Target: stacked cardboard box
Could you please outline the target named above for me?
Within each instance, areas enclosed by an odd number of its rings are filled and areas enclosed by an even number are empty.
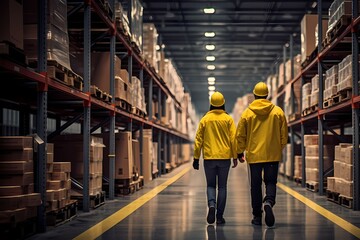
[[[69,51],[69,39],[67,25],[67,0],[54,0],[52,1],[47,1],[47,35],[47,59],[55,61],[71,71]],[[37,36],[38,12],[37,4],[32,1],[24,1],[24,49],[28,59],[37,61],[37,45],[38,41]]]
[[[70,176],[71,168],[71,162],[54,162],[52,163],[47,163],[52,165],[51,171],[47,171],[47,175],[46,200],[47,201],[46,208],[47,211],[51,211],[61,209],[65,207],[70,201],[71,193],[71,180]]]
[[[146,109],[145,96],[144,89],[145,88],[141,87],[141,82],[137,77],[133,76],[132,77],[132,90],[130,103],[134,109],[136,108],[145,113],[147,112]]]
[[[83,183],[84,172],[83,137],[82,135],[74,134],[67,135],[62,135],[58,136],[53,140],[54,144],[54,157],[56,162],[71,162],[71,175],[73,178],[81,183]],[[89,189],[89,194],[94,195],[99,194],[102,190],[102,179],[103,173],[102,169],[103,157],[103,149],[105,145],[103,143],[103,139],[99,137],[91,136],[90,141],[90,155],[89,172],[90,176]],[[72,195],[77,197],[82,194],[82,190],[77,189],[73,188],[71,194]]]
[[[353,184],[353,148],[352,144],[346,143],[341,143],[335,146],[335,150],[334,173],[334,177],[328,177],[328,186],[327,190],[338,193],[344,196],[349,197],[353,197],[353,190],[352,192]]]
[[[335,65],[330,68],[330,69],[326,71],[326,77],[324,83],[324,91],[323,98],[324,100],[331,99],[337,93],[338,75],[338,65]]]
[[[298,178],[298,179],[302,178],[302,156],[300,155],[295,155],[294,164],[294,178]]]
[[[117,1],[115,3],[115,13],[116,27],[120,29],[125,35],[130,36],[131,34],[130,30],[129,21],[127,15],[127,11],[125,11],[121,3]]]
[[[311,94],[312,84],[310,81],[309,83],[305,83],[302,87],[302,111],[310,107],[311,105]]]
[[[291,157],[291,144],[287,144],[285,150],[286,151],[285,172],[286,176],[292,177],[291,166],[291,162],[294,162],[294,178],[295,176],[295,171],[298,170],[299,170],[299,165],[296,158],[301,152],[301,146],[298,144],[294,144],[294,161]]]
[[[136,139],[132,139],[132,144],[133,162],[133,171],[136,178],[141,175],[140,166],[141,168],[140,159],[140,144],[138,140]]]
[[[318,22],[318,15],[310,14],[305,14],[301,22],[301,63],[304,63],[306,59],[310,56],[315,49],[315,45],[316,41],[315,36],[315,29]]]
[[[36,217],[37,213],[37,206],[41,205],[41,198],[39,193],[34,193],[34,177],[33,154],[33,141],[32,137],[13,136],[15,137],[0,137],[0,223],[18,223],[26,220],[27,219]]]
[[[343,16],[350,18],[352,15],[352,1],[350,0],[336,0],[330,5],[329,10],[329,22],[328,32],[332,31],[335,25],[340,21]]]
[[[314,181],[318,182],[319,170],[319,157],[318,159],[319,153],[318,154],[319,146],[319,140],[318,135],[304,135],[304,144],[306,153],[305,157],[306,163],[305,169],[306,173],[306,181]],[[334,158],[334,153],[335,145],[339,143],[339,141],[337,137],[333,135],[323,135],[323,141],[324,147],[323,145],[324,160],[323,158],[324,164],[324,171],[328,170],[333,164]],[[350,141],[352,136],[344,135],[343,138]]]
[[[317,73],[311,80],[311,92],[310,103],[310,107],[317,106],[318,106],[319,101],[318,97],[319,93],[319,76]]]
[[[127,70],[125,69],[120,69],[120,76],[119,76],[121,81],[120,84],[120,89],[117,90],[120,91],[119,97],[120,99],[124,100],[130,104],[131,104],[132,96],[132,84],[129,79],[129,74]],[[122,88],[121,83],[124,83],[123,89]],[[124,89],[124,92],[123,90]]]
[[[120,132],[115,134],[115,179],[133,179],[134,175],[134,163],[132,141],[132,133],[128,131]],[[104,176],[109,177],[109,162],[107,156],[114,154],[109,152],[109,147],[105,147],[104,152],[103,151],[105,161],[103,161],[104,172]],[[101,134],[105,145],[109,146],[109,134],[107,133],[105,134]]]
[[[0,23],[0,42],[4,41],[13,43],[17,48],[23,49],[24,45],[23,40],[23,6],[22,1],[12,0],[4,0],[0,2],[0,13],[2,17],[2,21]]]
[[[338,65],[338,77],[337,92],[343,91],[346,90],[351,90],[352,88],[352,80],[353,82],[352,75],[352,55],[350,54],[341,61]]]
[[[152,172],[153,172],[152,168],[153,164],[152,159],[153,161],[153,144],[152,133],[152,129],[144,129],[143,132],[143,154],[142,171],[143,169],[144,182],[145,184],[149,183],[152,179]]]
[[[155,25],[152,23],[144,23],[143,26],[143,52],[144,56],[155,69],[156,72],[158,72],[158,56],[156,47],[157,47],[158,34]]]

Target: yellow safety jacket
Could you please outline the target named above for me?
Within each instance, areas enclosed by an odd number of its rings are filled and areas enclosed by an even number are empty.
[[[242,114],[238,124],[236,133],[237,147],[237,153],[243,153],[246,149],[246,159],[249,164],[254,163],[279,161],[281,160],[282,150],[287,143],[288,137],[288,128],[286,119],[284,113],[280,107],[276,106],[266,99],[256,99],[249,106]]]
[[[223,110],[219,109],[208,111],[205,115],[200,121],[196,134],[195,140],[194,155],[194,159],[199,159],[201,154],[201,149],[203,154],[203,158],[206,160],[218,160],[236,158],[236,146],[235,139],[236,127],[233,118],[229,115]]]

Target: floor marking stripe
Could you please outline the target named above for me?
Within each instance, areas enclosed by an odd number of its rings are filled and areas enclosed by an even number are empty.
[[[278,182],[277,186],[290,195],[294,197],[305,204],[306,205],[326,218],[333,222],[345,230],[358,238],[360,238],[360,228],[352,224],[340,217],[336,215],[324,208],[302,195],[290,188]]]
[[[181,171],[181,172],[169,179],[165,182],[151,190],[147,193],[127,205],[118,211],[113,214],[74,238],[74,240],[86,240],[95,239],[100,236],[114,226],[120,222],[157,195],[180,178],[190,170],[190,167],[187,167]]]

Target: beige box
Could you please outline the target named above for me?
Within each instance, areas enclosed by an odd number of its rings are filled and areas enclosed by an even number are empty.
[[[48,181],[47,182],[47,188],[45,189],[52,190],[57,190],[61,188],[61,181],[59,180],[50,180]]]
[[[1,16],[0,27],[0,41],[8,41],[14,44],[18,48],[23,49],[23,12],[23,8],[22,1],[10,0],[2,0],[0,3],[0,12]]]
[[[26,195],[16,195],[12,196],[6,196],[0,197],[0,211],[7,210],[14,210],[16,209],[25,207],[26,199],[24,199],[24,196]]]
[[[343,162],[338,161],[334,161],[334,177],[342,178],[343,179],[349,181],[353,181],[353,165],[348,164]]]
[[[301,22],[301,62],[303,63],[306,59],[315,49],[315,45],[316,41],[315,36],[315,29],[318,22],[318,15],[310,14],[305,14]]]
[[[27,172],[27,173],[16,175],[0,175],[0,186],[27,186],[34,183],[34,176],[33,172]]]
[[[306,168],[319,168],[319,158],[317,155],[316,157],[312,156],[306,156],[305,159]],[[328,170],[332,165],[333,160],[328,157],[324,157],[324,170]]]
[[[25,221],[27,217],[27,209],[25,208],[18,208],[20,209],[10,210],[0,211],[0,223],[12,223],[17,222],[19,223]]]
[[[294,163],[294,177],[301,178],[302,178],[302,156],[297,156],[299,155],[295,156]]]
[[[33,159],[33,148],[24,148],[20,150],[1,150],[0,153],[0,162],[3,161],[32,161]]]
[[[319,170],[315,168],[305,168],[306,176],[306,180],[309,181],[313,181],[318,182],[319,180]]]
[[[349,148],[349,147],[351,148],[352,147],[352,143],[339,143],[339,145],[336,145],[335,148],[335,153],[334,157],[336,161],[337,160],[342,161],[342,160],[344,157],[345,156],[341,154],[345,154],[341,152],[346,150],[345,149],[345,148]]]
[[[64,181],[70,179],[70,173],[68,172],[55,172],[51,173],[51,180],[57,180]]]
[[[34,193],[30,194],[26,194],[24,195],[23,196],[24,205],[27,207],[33,207],[41,205],[41,197],[40,193]]]
[[[71,172],[71,162],[54,162],[53,165],[53,172]]]
[[[9,162],[0,162],[0,174],[23,174],[27,172],[33,172],[34,168],[33,167],[33,162],[31,161],[13,161]]]
[[[134,168],[134,172],[140,175],[140,144],[138,140],[134,140],[133,138],[132,143],[133,158]]]
[[[335,192],[337,192],[344,196],[349,197],[353,197],[353,182],[351,181],[347,181],[341,178],[335,178]]]
[[[7,196],[20,195],[24,194],[23,189],[21,186],[0,186],[0,196]]]
[[[33,139],[32,137],[20,136],[1,136],[0,139],[0,149],[3,150],[22,150],[25,148],[33,148]]]
[[[152,146],[153,148],[151,137],[147,136],[144,135],[143,138],[143,169],[144,182],[145,184],[149,183],[152,179],[151,167],[152,161],[152,150],[153,152]]]
[[[319,155],[319,146],[317,145],[309,145],[305,147],[306,158],[307,157],[318,157]],[[334,158],[334,150],[335,146],[333,145],[324,145],[323,148],[323,153],[324,157],[327,157],[331,159],[332,161]]]
[[[55,190],[46,190],[46,201],[53,201],[54,200]]]
[[[125,131],[127,132],[120,132],[115,134],[115,179],[127,179],[133,177],[133,163],[132,140],[132,132]],[[109,164],[108,155],[113,153],[109,153],[109,148],[104,148],[104,159],[103,163],[104,175],[107,176],[109,175]],[[109,147],[109,134],[103,134],[104,144]]]
[[[331,191],[332,192],[336,191],[335,190],[335,177],[328,177],[327,180],[327,190]]]

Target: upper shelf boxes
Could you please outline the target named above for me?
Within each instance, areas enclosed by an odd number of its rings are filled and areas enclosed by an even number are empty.
[[[144,23],[143,28],[143,52],[145,59],[149,62],[152,67],[154,67],[156,72],[158,72],[158,56],[156,48],[158,39],[158,35],[157,30],[154,24],[152,23]]]
[[[12,43],[18,48],[23,49],[23,6],[22,1],[10,0],[2,0],[0,3],[0,12],[2,20],[0,22],[0,42],[7,41]]]

